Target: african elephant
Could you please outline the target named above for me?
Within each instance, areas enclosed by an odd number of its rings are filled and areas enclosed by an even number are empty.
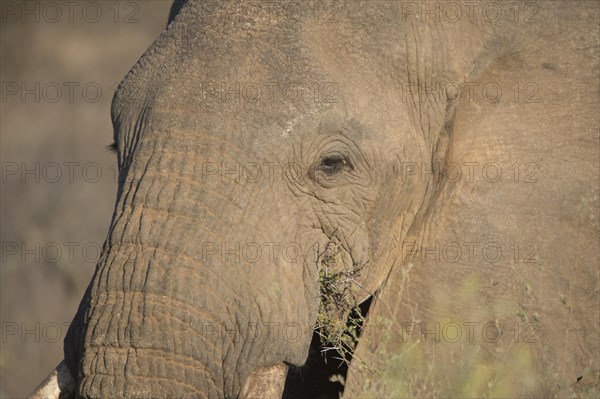
[[[222,398],[280,395],[288,367],[301,367],[306,360],[317,323],[334,342],[348,330],[350,315],[361,303],[371,300],[345,381],[345,397],[521,396],[534,397],[597,395],[598,391],[599,349],[598,134],[599,6],[594,2],[532,2],[492,3],[373,1],[284,3],[206,2],[191,0],[174,3],[168,27],[122,81],[112,103],[112,117],[120,181],[114,214],[98,266],[65,339],[62,373],[73,378],[77,397],[199,397]],[[288,381],[285,396],[299,397],[296,386]]]

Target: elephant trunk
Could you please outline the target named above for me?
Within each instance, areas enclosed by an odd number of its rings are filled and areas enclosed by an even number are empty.
[[[303,265],[292,267],[272,253],[259,256],[240,257],[240,247],[254,249],[290,232],[267,229],[257,228],[257,221],[244,218],[282,218],[277,213],[263,206],[252,211],[245,210],[250,198],[261,194],[246,187],[228,186],[221,181],[202,181],[186,173],[195,167],[186,165],[179,156],[169,158],[169,151],[157,151],[152,141],[145,141],[137,151],[136,157],[120,187],[115,213],[99,264],[65,340],[65,361],[78,384],[78,395],[84,397],[237,397],[251,373],[284,362],[300,364],[305,360],[318,300],[293,290],[300,285],[292,284],[289,292],[283,283],[302,273]],[[311,304],[297,302],[303,298],[311,298]],[[284,324],[288,329],[286,337],[281,334]]]
[[[222,298],[212,297],[215,293],[199,284],[193,289],[200,276],[194,270],[199,267],[193,259],[173,259],[181,257],[154,247],[131,244],[114,245],[108,252],[92,283],[85,312],[80,323],[78,352],[70,355],[67,351],[67,361],[77,358],[79,379],[78,394],[83,397],[209,397],[224,397],[223,386],[237,382],[226,381],[223,372],[225,359],[233,340],[228,334],[234,329],[230,320],[224,319],[228,314]],[[240,387],[229,386],[234,390]]]

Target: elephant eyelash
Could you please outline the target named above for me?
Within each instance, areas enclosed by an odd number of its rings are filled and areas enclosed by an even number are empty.
[[[117,144],[118,143],[114,142],[107,146],[107,148],[111,153],[115,153],[116,154],[118,150]]]

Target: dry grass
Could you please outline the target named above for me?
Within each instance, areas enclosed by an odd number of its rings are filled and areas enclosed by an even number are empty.
[[[330,242],[319,258],[319,276],[321,295],[321,301],[319,311],[317,316],[316,331],[321,340],[323,352],[335,351],[338,355],[332,357],[348,365],[352,362],[361,362],[354,355],[354,351],[358,342],[361,331],[365,321],[360,308],[359,298],[364,296],[364,289],[357,280],[363,268],[354,265],[349,269],[344,269],[340,252],[336,243]],[[334,375],[331,380],[339,382],[343,385],[345,381],[342,375]]]

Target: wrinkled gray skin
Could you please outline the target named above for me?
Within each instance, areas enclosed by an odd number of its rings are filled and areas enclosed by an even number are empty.
[[[380,288],[356,354],[379,373],[352,363],[346,390],[348,397],[364,392],[382,396],[482,395],[509,378],[511,384],[504,396],[551,394],[575,385],[575,378],[598,369],[598,134],[597,105],[598,37],[589,14],[598,12],[598,6],[577,1],[577,11],[558,5],[541,6],[537,24],[522,24],[506,18],[490,22],[423,23],[415,16],[403,20],[401,2],[357,2],[359,13],[337,13],[335,21],[316,18],[308,11],[296,20],[276,16],[225,20],[225,15],[236,15],[235,3],[212,3],[208,15],[199,1],[176,2],[169,26],[125,78],[115,96],[112,111],[120,174],[118,196],[110,230],[99,265],[65,340],[65,359],[81,397],[237,397],[252,371],[284,363],[300,366],[305,361],[319,305],[319,255],[330,242],[339,248],[339,270],[361,269],[356,292],[362,301]],[[469,344],[435,345],[430,340],[415,358],[402,351],[401,322],[512,320],[523,315],[539,322],[543,341],[526,347],[533,377],[522,381],[523,372],[501,374],[498,363],[518,371],[514,344],[494,353],[494,343],[476,341],[470,346],[489,355],[465,367]],[[537,243],[541,260],[531,265],[515,264],[509,255],[497,266],[464,260],[453,263],[419,261],[402,250],[404,242],[465,242],[486,241]],[[401,177],[407,162],[428,166],[450,162],[500,162],[506,174],[511,163],[539,162],[539,185],[471,183],[462,178],[458,183]],[[451,90],[434,99],[402,96],[403,84],[494,81],[540,83],[542,102],[528,106],[512,101],[512,92],[497,103],[459,101]],[[207,81],[232,87],[253,82],[263,87],[263,100],[271,84],[275,85],[273,101],[237,101],[232,93],[222,100],[205,92]],[[211,173],[220,164],[261,165],[261,178],[236,180],[235,175]],[[310,88],[297,100],[282,97],[280,86],[291,81]],[[247,248],[258,243],[263,255],[254,263],[254,254],[222,255],[222,248]],[[271,326],[273,333],[248,338],[248,326]],[[442,374],[453,366],[467,370],[460,380]],[[584,20],[563,17],[574,13],[589,16]],[[482,390],[471,386],[481,380]]]

